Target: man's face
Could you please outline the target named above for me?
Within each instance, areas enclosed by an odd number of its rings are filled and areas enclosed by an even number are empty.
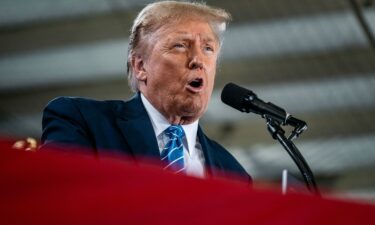
[[[140,82],[140,90],[151,103],[172,123],[187,124],[193,122],[202,116],[206,110],[213,88],[216,69],[216,64],[219,51],[219,44],[215,35],[207,22],[196,20],[184,20],[170,25],[165,25],[152,35],[148,42],[148,46],[146,51],[142,58],[142,69],[136,74],[137,78]]]

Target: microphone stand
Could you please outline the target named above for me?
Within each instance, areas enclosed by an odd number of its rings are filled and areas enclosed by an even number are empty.
[[[285,132],[282,128],[280,122],[268,116],[263,116],[267,121],[267,126],[268,130],[273,138],[273,139],[278,140],[291,157],[296,164],[300,171],[307,187],[309,191],[317,196],[320,196],[319,190],[318,190],[313,173],[302,155],[298,149],[292,141],[292,138],[285,138]],[[305,125],[307,128],[306,124]]]

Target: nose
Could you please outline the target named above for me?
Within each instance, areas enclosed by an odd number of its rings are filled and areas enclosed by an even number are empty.
[[[195,43],[195,45],[191,48],[190,53],[190,58],[188,66],[190,70],[203,69],[204,67],[204,66],[202,58],[203,57],[202,54],[201,49],[199,45],[200,44]]]
[[[203,64],[200,59],[196,56],[192,57],[189,63],[189,68],[192,70],[199,69],[203,69]]]

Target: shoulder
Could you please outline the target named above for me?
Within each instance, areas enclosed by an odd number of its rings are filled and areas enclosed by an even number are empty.
[[[118,106],[124,104],[124,101],[117,100],[113,100],[101,101],[92,99],[75,97],[58,97],[49,102],[43,111],[43,118],[42,123],[43,127],[49,123],[55,124],[60,122],[79,123],[83,123],[84,121],[87,123],[97,123],[104,120],[112,118],[118,113],[116,109],[120,107]]]
[[[103,101],[86,98],[76,97],[69,97],[63,96],[65,97],[58,97],[50,101],[46,106],[43,113],[53,112],[57,112],[59,114],[70,114],[78,112],[85,113],[89,113],[100,112],[107,113],[115,111],[116,108],[125,103],[125,101],[117,100],[105,100]]]
[[[95,133],[111,130],[113,126],[113,122],[116,118],[116,106],[124,103],[124,101],[116,100],[100,101],[92,99],[75,97],[58,97],[49,102],[43,111],[42,124],[42,142],[65,143],[70,143],[90,147],[94,146]]]
[[[58,97],[52,100],[47,104],[46,108],[63,108],[67,107],[84,108],[109,107],[118,104],[124,103],[124,101],[118,100],[105,100],[103,101],[86,98],[76,97],[68,97],[64,96],[62,97]]]

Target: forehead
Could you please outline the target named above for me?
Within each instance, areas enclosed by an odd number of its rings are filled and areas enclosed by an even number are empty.
[[[158,40],[164,39],[179,38],[184,38],[188,39],[198,35],[202,40],[207,41],[211,41],[218,42],[217,36],[214,33],[212,28],[208,22],[200,20],[190,20],[187,19],[179,21],[174,21],[163,25],[155,32],[155,36],[156,36]]]

